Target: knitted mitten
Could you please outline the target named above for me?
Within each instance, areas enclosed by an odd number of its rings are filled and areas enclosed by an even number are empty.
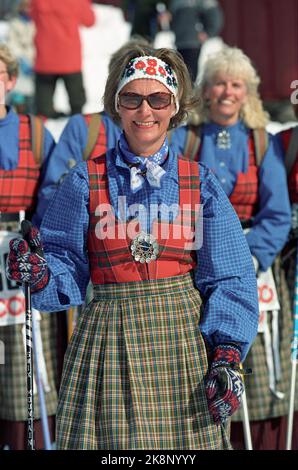
[[[27,282],[30,284],[32,293],[36,292],[44,288],[48,284],[49,278],[49,272],[43,250],[39,230],[30,224],[29,230],[26,234],[26,240],[15,238],[10,241],[10,250],[6,266],[6,274],[8,279],[22,283]]]
[[[244,387],[241,377],[239,365],[240,361],[241,349],[236,344],[224,344],[216,346],[214,352],[213,359],[206,383],[206,393],[209,410],[213,418],[216,423],[224,422],[239,408]]]

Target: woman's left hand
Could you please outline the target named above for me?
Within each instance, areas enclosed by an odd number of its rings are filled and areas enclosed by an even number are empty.
[[[215,348],[213,361],[211,367],[206,383],[206,393],[209,410],[216,424],[224,423],[239,407],[241,403],[241,397],[244,390],[244,387],[240,372],[238,371],[240,362],[240,351],[236,345],[223,344],[225,345],[220,345]]]

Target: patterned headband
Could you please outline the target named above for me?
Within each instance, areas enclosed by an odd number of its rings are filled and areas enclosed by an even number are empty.
[[[175,99],[176,113],[179,111],[179,105],[177,96],[178,92],[178,84],[176,74],[169,65],[157,57],[149,56],[141,56],[131,59],[128,63],[121,78],[115,97],[115,107],[118,112],[119,107],[118,104],[118,95],[122,88],[128,83],[137,79],[153,79],[158,81],[165,85],[169,91],[173,94]]]

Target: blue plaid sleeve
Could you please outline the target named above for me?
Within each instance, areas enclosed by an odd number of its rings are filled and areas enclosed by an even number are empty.
[[[197,252],[198,263],[195,272],[195,284],[200,291],[203,299],[203,307],[201,321],[201,330],[208,343],[212,347],[225,342],[234,342],[241,343],[242,349],[242,361],[246,355],[250,346],[256,335],[258,322],[258,303],[256,277],[249,248],[244,235],[238,218],[233,208],[215,176],[204,165],[200,165],[201,191],[201,204],[203,204],[203,235],[202,246]]]
[[[45,311],[56,311],[65,309],[72,305],[81,305],[84,301],[88,282],[90,277],[87,253],[87,235],[89,220],[88,208],[89,198],[89,186],[87,169],[85,161],[79,165],[68,174],[54,196],[44,217],[41,227],[41,236],[43,243],[46,257],[50,271],[50,280],[46,288],[32,296],[32,303],[35,308]]]
[[[33,223],[39,226],[49,204],[61,181],[74,165],[82,161],[83,152],[87,142],[87,134],[88,130],[82,115],[74,115],[69,120],[61,135],[59,140],[52,152],[48,161],[44,166],[38,194],[38,200],[37,209],[33,219]]]

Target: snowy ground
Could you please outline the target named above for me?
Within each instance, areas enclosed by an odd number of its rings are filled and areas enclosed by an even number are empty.
[[[103,5],[92,5],[96,14],[96,24],[90,28],[82,28],[81,32],[83,55],[83,75],[87,98],[87,101],[83,109],[83,113],[102,111],[102,98],[108,71],[108,65],[111,55],[129,39],[131,25],[124,20],[121,9],[113,6]],[[69,106],[66,92],[62,82],[58,84],[54,98],[55,107],[58,111],[69,112]],[[174,35],[170,32],[162,32],[157,35],[155,42],[155,47],[174,47]],[[67,119],[47,120],[47,126],[57,141],[67,121]],[[203,64],[208,54],[221,47],[223,42],[218,38],[214,38],[208,42],[207,46],[202,51],[200,58],[200,69]],[[275,133],[282,129],[298,124],[294,122],[282,124],[275,122],[271,122],[268,127],[269,132]],[[5,36],[7,31],[7,24],[0,21],[0,41],[5,40]]]

